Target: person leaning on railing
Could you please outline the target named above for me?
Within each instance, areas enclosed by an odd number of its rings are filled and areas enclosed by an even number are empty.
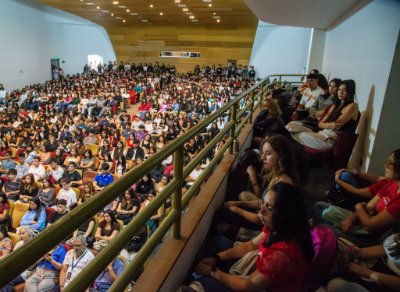
[[[263,226],[262,232],[252,240],[235,246],[233,241],[222,236],[217,236],[211,239],[205,250],[203,259],[195,266],[195,273],[203,277],[198,280],[206,292],[211,291],[227,292],[234,291],[260,291],[264,289],[274,292],[279,291],[298,291],[306,275],[307,265],[314,259],[314,249],[307,221],[307,210],[300,190],[292,185],[282,182],[278,182],[271,187],[259,203],[259,212],[257,217]],[[256,265],[248,270],[241,269],[238,275],[231,275],[229,272],[234,263],[240,259],[244,261],[253,259],[257,258]]]

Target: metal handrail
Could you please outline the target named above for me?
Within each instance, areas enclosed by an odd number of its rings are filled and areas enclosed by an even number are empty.
[[[263,94],[270,84],[269,77],[276,76],[306,76],[298,74],[279,74],[269,76],[232,100],[188,131],[159,151],[140,165],[131,170],[116,182],[105,188],[94,197],[67,214],[17,250],[13,252],[0,261],[0,289],[7,284],[36,262],[52,248],[58,244],[80,227],[82,223],[90,219],[127,189],[158,165],[174,152],[174,177],[170,182],[150,204],[128,224],[116,236],[95,258],[64,290],[65,292],[74,291],[83,291],[92,284],[97,277],[120,252],[173,193],[172,210],[164,219],[161,224],[120,276],[108,290],[112,292],[123,291],[130,282],[131,276],[138,272],[172,225],[172,236],[176,239],[180,239],[180,224],[182,211],[227,150],[233,154],[233,142],[247,122],[252,120],[254,105],[256,101],[261,105]],[[184,168],[183,166],[184,144],[226,111],[231,108],[231,120],[203,150]],[[227,132],[230,132],[230,138],[212,160],[190,189],[182,196],[182,183],[189,174]],[[238,113],[238,102],[251,93],[251,101]],[[249,108],[249,115],[239,123],[237,122]],[[260,87],[258,94],[254,93]]]

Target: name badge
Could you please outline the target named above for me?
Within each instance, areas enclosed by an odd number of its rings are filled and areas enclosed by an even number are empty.
[[[70,272],[68,272],[66,279],[69,280],[71,279],[72,273]]]

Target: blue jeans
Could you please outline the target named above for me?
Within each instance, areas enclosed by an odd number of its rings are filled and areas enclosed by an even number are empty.
[[[319,202],[315,203],[312,209],[313,225],[321,225],[326,227],[330,229],[335,233],[336,237],[344,238],[361,248],[364,247],[368,247],[373,246],[378,244],[381,235],[377,232],[370,234],[365,235],[353,234],[347,234],[343,232],[340,228],[335,227],[328,224],[324,223],[322,216],[323,211],[331,205],[329,203],[319,201]]]
[[[64,114],[65,108],[69,106],[69,103],[56,103],[53,108],[53,109],[57,109],[57,108],[61,107],[61,110]]]
[[[148,112],[146,111],[139,111],[139,115],[140,115],[142,119],[144,118],[146,113]]]
[[[340,178],[342,181],[358,189],[369,187],[372,184],[364,180],[354,177],[351,173],[347,172],[342,172]],[[336,189],[339,189],[339,185],[337,183],[336,185]]]
[[[68,105],[67,109],[68,108],[70,110],[74,110],[77,106],[78,105]]]
[[[25,282],[25,280],[21,277],[23,276],[18,276],[13,280],[6,286],[0,290],[0,292],[12,292],[13,288],[13,287]]]
[[[105,111],[106,111],[107,107],[108,106],[104,107],[103,107],[101,111],[97,117],[99,119],[101,119],[102,116]],[[91,113],[90,111],[89,116]]]

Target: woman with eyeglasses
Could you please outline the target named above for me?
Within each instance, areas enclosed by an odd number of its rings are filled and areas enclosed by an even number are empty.
[[[371,198],[368,203],[362,202],[355,205],[355,212],[346,210],[347,215],[342,221],[334,220],[335,209],[339,211],[343,211],[341,208],[332,206],[325,202],[317,202],[313,208],[313,223],[318,224],[325,223],[327,227],[333,230],[337,236],[346,239],[360,247],[368,247],[378,244],[381,237],[383,235],[392,228],[399,226],[400,222],[400,149],[396,149],[390,156],[388,160],[385,164],[385,177],[376,177],[366,174],[361,174],[361,178],[370,178],[371,181],[375,180],[377,183],[368,188],[358,189],[342,182],[339,179],[343,172],[339,171],[336,174],[336,182],[344,186],[360,195],[364,195]],[[355,176],[360,175],[357,171],[353,171]]]
[[[263,226],[262,232],[252,240],[235,246],[234,241],[222,236],[213,237],[206,247],[204,257],[195,268],[195,273],[203,277],[198,280],[202,285],[205,291],[218,291],[222,292],[239,291],[260,291],[264,289],[271,292],[280,291],[299,291],[306,274],[307,266],[314,259],[314,250],[307,220],[307,210],[300,190],[293,185],[283,182],[278,182],[272,186],[258,203],[260,207],[257,217]],[[248,254],[250,252],[257,252],[256,266],[247,273],[239,276],[229,274],[229,270],[235,262]]]

